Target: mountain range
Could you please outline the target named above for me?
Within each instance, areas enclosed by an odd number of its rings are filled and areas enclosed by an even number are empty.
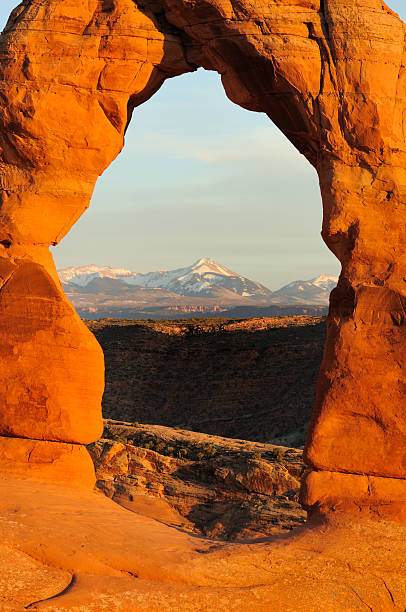
[[[322,314],[327,308],[330,291],[335,287],[338,277],[324,274],[310,280],[292,282],[274,292],[263,285],[232,271],[210,258],[200,259],[190,266],[168,271],[160,270],[144,274],[126,269],[92,265],[67,268],[57,271],[66,293],[82,317],[87,318],[114,317],[119,318],[177,318],[185,316],[209,316],[213,314],[217,316],[227,316],[230,310],[243,309],[241,316],[267,316],[271,314],[281,314],[289,306],[287,314],[302,314],[304,306],[315,306],[309,314]]]
[[[310,280],[300,280],[294,281],[274,292],[271,299],[272,303],[285,304],[313,304],[328,305],[329,301],[329,296],[332,290],[337,285],[338,277],[326,274],[322,274],[315,278]]]

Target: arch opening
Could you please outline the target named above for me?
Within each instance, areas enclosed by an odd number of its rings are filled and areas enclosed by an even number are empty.
[[[275,291],[292,280],[312,278],[320,273],[338,274],[338,262],[320,241],[321,205],[317,178],[313,169],[263,113],[249,113],[228,101],[221,90],[216,72],[201,71],[166,81],[162,88],[149,102],[138,107],[127,132],[123,151],[97,182],[91,206],[53,252],[59,268],[93,262],[103,266],[128,267],[144,273],[157,269],[181,268],[205,254]]]
[[[55,250],[55,259],[60,268],[58,250],[77,258],[77,264],[98,263],[122,269],[131,257],[138,272],[155,258],[157,269],[183,268],[204,252],[230,269],[261,282],[275,290],[295,279],[312,278],[327,270],[318,260],[326,249],[320,239],[321,209],[314,171],[264,115],[240,110],[222,95],[216,75],[208,72],[173,78],[151,100],[136,109],[126,135],[126,147],[97,185],[89,211]],[[313,403],[324,338],[323,325],[309,319],[309,328],[298,327],[296,341],[281,330],[278,337],[285,349],[265,345],[262,332],[243,334],[240,348],[229,336],[229,359],[225,361],[214,351],[210,358],[204,353],[208,337],[194,350],[175,338],[170,349],[165,336],[156,333],[168,355],[154,352],[155,367],[145,360],[143,336],[123,334],[119,352],[106,329],[91,326],[104,351],[106,367],[106,386],[103,402],[103,416],[123,421],[179,426],[201,432],[298,447],[303,446]],[[83,318],[160,319],[168,318],[273,316],[306,313],[316,316],[326,313],[325,304],[312,306],[304,301],[288,305],[278,296],[270,303],[234,294],[164,296],[136,290],[108,287],[102,297],[102,280],[94,293],[74,286],[74,281],[63,288]],[[122,368],[126,367],[119,353],[123,349],[132,364],[133,376],[128,380]],[[196,377],[195,364],[207,369],[206,381]],[[86,240],[90,257],[81,255]],[[264,259],[270,271],[258,267]],[[221,386],[216,373],[221,371],[224,382]],[[314,249],[307,262],[303,253]],[[288,343],[295,342],[296,358]],[[174,264],[168,266],[166,256],[173,257]],[[249,269],[262,270],[263,278]],[[245,363],[243,377],[241,381],[241,363]],[[201,407],[193,415],[192,405]],[[184,350],[190,354],[186,362],[183,355]],[[99,252],[104,261],[92,256]],[[256,351],[256,360],[247,356]],[[313,247],[317,239],[323,247]],[[99,204],[103,212],[99,221]]]

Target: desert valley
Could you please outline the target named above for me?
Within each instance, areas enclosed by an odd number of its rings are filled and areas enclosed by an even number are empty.
[[[97,487],[124,507],[154,518],[166,517],[171,523],[189,531],[218,539],[235,540],[287,532],[304,522],[305,514],[299,503],[300,478],[304,470],[301,456],[312,409],[325,336],[325,318],[308,316],[253,319],[207,319],[160,321],[111,320],[89,321],[88,326],[94,332],[104,351],[106,362],[106,386],[103,400],[104,430],[102,439],[88,447],[96,467]]]

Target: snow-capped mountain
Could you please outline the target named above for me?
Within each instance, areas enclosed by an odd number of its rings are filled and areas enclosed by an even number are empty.
[[[61,281],[67,290],[73,290],[77,293],[79,287],[87,293],[94,287],[98,292],[102,292],[104,287],[110,292],[115,285],[117,291],[124,290],[129,286],[133,288],[138,287],[153,289],[162,289],[178,295],[197,297],[215,298],[222,300],[236,296],[240,296],[247,299],[269,303],[272,293],[269,289],[259,283],[246,278],[232,271],[209,258],[201,258],[189,267],[168,271],[158,271],[145,274],[120,268],[103,267],[94,265],[68,268],[58,271]]]
[[[59,271],[60,279],[69,298],[77,309],[80,315],[86,318],[98,318],[102,316],[125,318],[176,318],[188,316],[226,316],[229,311],[231,316],[267,316],[310,313],[305,308],[313,308],[312,314],[324,313],[327,309],[330,291],[336,286],[338,277],[332,275],[324,274],[310,280],[292,282],[273,293],[264,286],[238,274],[209,258],[202,258],[190,266],[169,271],[159,271],[143,274],[123,268],[116,268],[93,265],[67,268]],[[245,308],[244,313],[238,314],[240,308]]]
[[[73,283],[79,286],[84,287],[89,284],[92,280],[102,278],[107,278],[123,280],[127,282],[138,274],[137,273],[123,268],[115,268],[92,265],[86,265],[88,266],[70,267],[58,271],[59,278],[63,284]]]
[[[337,284],[339,277],[322,273],[321,275],[313,279],[305,281],[301,280],[292,282],[273,293],[271,302],[275,304],[319,304],[321,305],[328,304],[330,292]]]

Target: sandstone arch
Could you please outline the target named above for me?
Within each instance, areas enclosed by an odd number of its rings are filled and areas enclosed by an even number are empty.
[[[63,294],[48,247],[59,242],[88,206],[96,179],[121,150],[126,127],[135,107],[150,98],[166,79],[202,67],[220,72],[229,99],[247,109],[265,112],[318,171],[324,209],[322,237],[342,263],[342,275],[331,300],[327,343],[305,455],[310,470],[302,493],[305,506],[335,505],[338,499],[376,505],[393,498],[403,500],[406,473],[405,330],[406,273],[404,207],[406,200],[406,119],[405,24],[380,0],[269,0],[265,3],[235,0],[24,0],[13,12],[1,38],[0,91],[1,202],[0,207],[0,360],[1,370],[0,456],[3,471],[27,474],[27,456],[34,476],[59,480],[63,476],[54,460],[48,474],[41,464],[58,454],[61,467],[76,457],[78,482],[91,483],[91,465],[82,478],[79,468],[87,462],[80,445],[96,439],[101,432],[102,354],[96,342],[87,332]]]

